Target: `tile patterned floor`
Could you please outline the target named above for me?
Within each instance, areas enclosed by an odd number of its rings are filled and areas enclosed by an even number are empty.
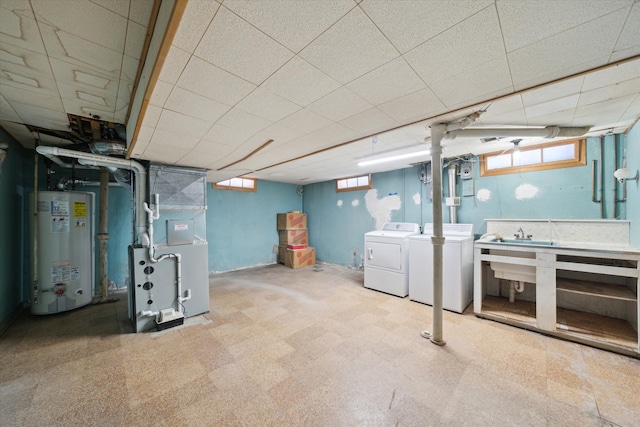
[[[444,337],[448,344],[441,348],[420,337],[419,332],[431,325],[431,307],[363,288],[363,273],[330,264],[295,271],[278,265],[214,275],[210,283],[211,312],[191,319],[195,324],[160,332],[132,333],[126,317],[126,296],[115,304],[84,307],[72,312],[38,318],[24,312],[0,339],[0,425],[7,426],[398,426],[478,425],[483,426],[640,426],[640,360],[549,337],[475,317],[468,308],[466,314],[444,313]]]

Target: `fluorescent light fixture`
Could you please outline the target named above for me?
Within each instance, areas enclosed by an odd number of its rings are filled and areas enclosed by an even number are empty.
[[[420,151],[402,154],[394,155],[386,157],[358,162],[357,165],[361,167],[366,166],[382,163],[411,158],[420,156],[429,155],[430,153],[430,149]]]

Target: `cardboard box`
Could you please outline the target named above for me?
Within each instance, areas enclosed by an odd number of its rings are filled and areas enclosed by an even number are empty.
[[[308,233],[307,229],[292,229],[288,230],[282,230],[278,232],[279,236],[279,245],[296,245],[301,244],[308,245]]]
[[[277,214],[277,230],[302,229],[307,229],[307,221],[306,214],[299,212],[289,212],[287,213],[281,213]]]
[[[285,266],[291,268],[295,269],[308,266],[315,264],[315,247],[308,247],[305,249],[294,250],[288,249],[286,250],[285,261]]]
[[[279,245],[278,248],[278,253],[277,262],[281,264],[285,264],[286,255],[287,247],[286,245]]]

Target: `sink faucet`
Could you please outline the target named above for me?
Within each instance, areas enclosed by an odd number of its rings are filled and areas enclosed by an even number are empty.
[[[527,235],[526,238],[523,230],[522,227],[519,227],[516,234],[514,234],[514,236],[516,239],[517,240],[531,240],[532,236],[533,235]]]

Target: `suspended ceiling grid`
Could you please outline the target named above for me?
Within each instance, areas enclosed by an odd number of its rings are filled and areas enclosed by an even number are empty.
[[[357,160],[375,153],[422,148],[431,121],[456,119],[478,109],[487,109],[476,125],[591,126],[593,136],[607,131],[624,132],[640,115],[640,3],[632,0],[513,1],[491,0],[427,1],[342,0],[293,2],[286,0],[254,1],[226,0],[222,2],[189,0],[147,106],[132,152],[132,157],[210,169],[208,179],[216,181],[243,174],[259,178],[301,184],[406,166],[407,162],[390,163],[364,169],[356,167]],[[446,143],[445,157],[506,149],[510,142],[481,143],[477,140],[457,140]],[[118,16],[128,17],[127,27],[140,25],[130,13],[137,6],[151,2],[104,2],[73,2],[84,14],[89,9],[123,7]],[[20,103],[0,98],[1,124],[22,119]],[[123,55],[144,40],[128,30]],[[31,4],[36,12],[44,1],[0,3],[15,14],[14,4]],[[82,32],[57,17],[58,31]],[[123,84],[131,73],[122,60],[119,71]],[[109,42],[112,50],[121,45],[122,34]],[[65,80],[55,74],[54,83],[65,89]],[[118,122],[122,109],[114,106],[113,119]],[[50,25],[35,12],[38,26]],[[18,116],[7,117],[8,104]],[[119,92],[102,98],[117,101]],[[25,89],[20,94],[31,101],[31,94]],[[87,85],[75,82],[76,91]],[[409,161],[413,162],[429,160],[428,156]],[[3,71],[2,89],[8,85]]]

